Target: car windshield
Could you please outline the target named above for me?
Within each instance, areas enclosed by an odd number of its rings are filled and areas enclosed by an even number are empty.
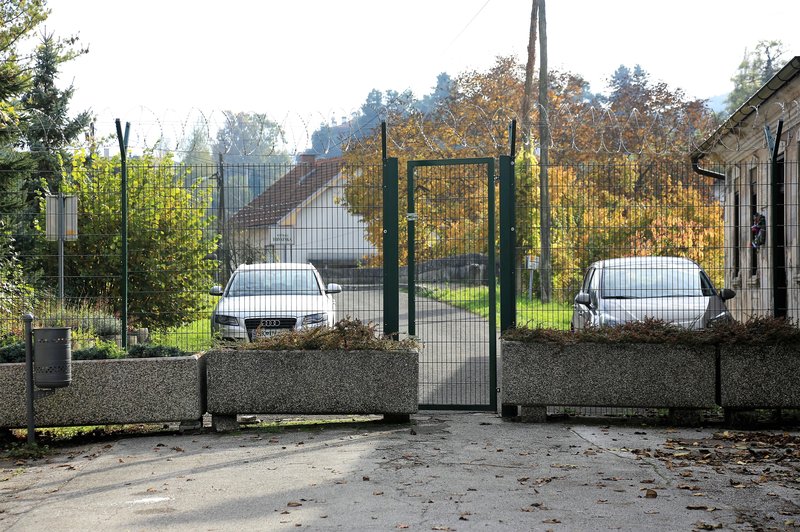
[[[244,270],[236,273],[231,282],[227,295],[231,297],[273,295],[320,295],[321,291],[313,270],[271,269],[262,270]]]
[[[714,291],[710,281],[696,268],[668,267],[630,267],[604,268],[601,290],[601,297],[605,299],[629,299],[679,297],[701,297],[713,295]]]

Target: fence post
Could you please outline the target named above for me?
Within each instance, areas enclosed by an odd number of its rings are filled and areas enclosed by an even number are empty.
[[[516,239],[514,162],[510,156],[500,156],[499,160],[500,166],[500,238],[500,326],[501,332],[516,326],[516,290],[515,269],[516,255],[515,251]]]
[[[384,334],[389,335],[395,339],[399,339],[399,272],[398,201],[398,158],[388,158],[383,160],[383,301],[384,321],[383,326]]]
[[[122,132],[120,120],[116,119],[116,130],[120,148],[121,162],[121,277],[121,312],[122,348],[127,350],[128,300],[128,244],[127,240],[128,226],[127,164],[126,156],[130,126],[130,122],[126,122],[124,137]]]

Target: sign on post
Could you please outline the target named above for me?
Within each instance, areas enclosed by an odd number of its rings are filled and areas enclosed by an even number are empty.
[[[46,198],[46,239],[52,241],[58,241],[60,236],[65,240],[76,240],[78,237],[78,207],[77,196],[48,195]],[[63,217],[63,235],[60,234],[60,221]]]

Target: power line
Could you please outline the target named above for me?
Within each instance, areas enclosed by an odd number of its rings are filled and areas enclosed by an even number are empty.
[[[461,30],[447,46],[443,52],[447,52],[451,47],[461,36],[477,18],[485,8],[489,4],[491,0],[487,0],[483,5]]]

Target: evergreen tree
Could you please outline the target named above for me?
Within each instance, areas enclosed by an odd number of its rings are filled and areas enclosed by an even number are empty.
[[[21,131],[25,126],[25,117],[20,108],[19,99],[29,85],[30,79],[24,60],[17,51],[18,43],[29,35],[46,18],[47,13],[42,0],[23,2],[16,0],[0,0],[0,334],[6,332],[8,323],[18,323],[19,313],[25,310],[24,295],[31,293],[22,276],[22,265],[19,259],[18,247],[12,235],[13,230],[23,222],[25,201],[24,180],[33,168],[32,159],[18,149],[22,146]]]
[[[60,65],[86,52],[85,49],[74,49],[78,38],[72,37],[64,40],[55,38],[53,34],[43,33],[35,54],[35,61],[32,82],[22,99],[22,105],[27,117],[27,123],[24,129],[24,141],[36,162],[37,172],[33,181],[28,183],[29,194],[35,193],[43,179],[51,193],[58,192],[64,164],[69,158],[66,148],[76,140],[86,129],[91,121],[91,113],[87,111],[80,112],[75,118],[69,118],[69,104],[75,89],[71,86],[61,90],[56,85]]]
[[[753,52],[745,52],[743,59],[731,80],[734,84],[734,88],[728,96],[726,109],[729,115],[733,113],[753,95],[787,63],[782,57],[784,52],[782,42],[762,40],[758,42]]]

